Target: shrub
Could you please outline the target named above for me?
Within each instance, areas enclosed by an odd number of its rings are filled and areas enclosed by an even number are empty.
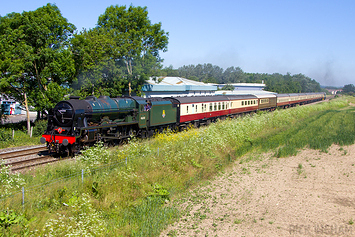
[[[16,190],[18,190],[23,184],[24,186],[24,179],[21,178],[19,173],[15,174],[12,174],[10,171],[10,167],[5,165],[4,161],[0,160],[0,198],[5,196],[11,193],[11,191]]]
[[[110,154],[106,147],[104,147],[102,142],[98,142],[92,147],[86,148],[79,157],[79,159],[86,167],[86,169],[96,168],[98,165],[108,163],[109,159],[109,154]]]
[[[12,139],[12,130],[10,129],[0,128],[0,141],[2,142],[11,141]]]
[[[58,218],[48,220],[43,230],[46,236],[103,236],[105,232],[105,228],[106,224],[101,216],[101,213],[94,209],[91,203],[89,195],[84,193],[81,197],[73,196],[69,201],[68,206],[71,212],[68,217],[64,215],[59,213],[57,214]]]
[[[37,122],[36,120],[34,127],[33,126],[33,131],[32,135],[36,137],[41,136],[43,134],[47,127],[47,120],[38,120]]]

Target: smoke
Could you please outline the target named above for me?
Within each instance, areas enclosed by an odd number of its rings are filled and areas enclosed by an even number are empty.
[[[317,64],[314,64],[310,65],[311,67],[306,75],[320,83],[323,86],[342,86],[342,82],[338,80],[337,79],[337,73],[335,73],[335,64],[334,60],[331,59],[324,62],[321,62]],[[318,65],[314,67],[311,66],[314,65]]]

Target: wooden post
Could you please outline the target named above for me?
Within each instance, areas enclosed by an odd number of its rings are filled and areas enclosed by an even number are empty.
[[[29,136],[30,134],[30,117],[28,105],[27,96],[25,92],[24,95],[24,99],[26,111],[27,117],[27,130],[28,130],[27,132]]]

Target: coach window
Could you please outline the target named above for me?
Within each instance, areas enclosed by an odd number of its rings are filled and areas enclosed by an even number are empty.
[[[210,105],[210,113],[213,109],[213,106],[211,102]]]
[[[205,103],[204,108],[205,113],[207,110],[207,105]]]
[[[244,105],[244,101],[242,101],[242,107]]]
[[[195,111],[197,114],[198,110],[198,106],[196,105],[195,107],[196,111]]]
[[[187,109],[186,111],[188,114],[189,107],[187,105]]]
[[[248,105],[250,105],[250,101],[248,101]]]
[[[217,109],[217,103],[214,103],[214,111],[218,110]]]
[[[201,104],[201,112],[204,112],[204,104]]]

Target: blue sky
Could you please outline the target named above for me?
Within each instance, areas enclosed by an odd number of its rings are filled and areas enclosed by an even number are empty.
[[[322,85],[341,86],[348,84],[355,84],[355,26],[355,1],[351,0],[223,0],[216,1],[206,0],[181,0],[177,1],[161,0],[147,1],[135,0],[129,1],[57,0],[49,3],[56,4],[65,18],[76,26],[78,30],[91,28],[95,27],[98,18],[108,6],[119,5],[148,6],[148,15],[152,23],[162,22],[162,28],[169,33],[168,52],[160,54],[164,61],[164,66],[171,65],[175,68],[185,65],[211,63],[225,69],[231,66],[240,67],[244,72],[265,73],[297,74],[301,73],[314,79]],[[13,12],[32,11],[48,3],[48,1],[36,0],[14,0],[1,3],[0,16]]]

